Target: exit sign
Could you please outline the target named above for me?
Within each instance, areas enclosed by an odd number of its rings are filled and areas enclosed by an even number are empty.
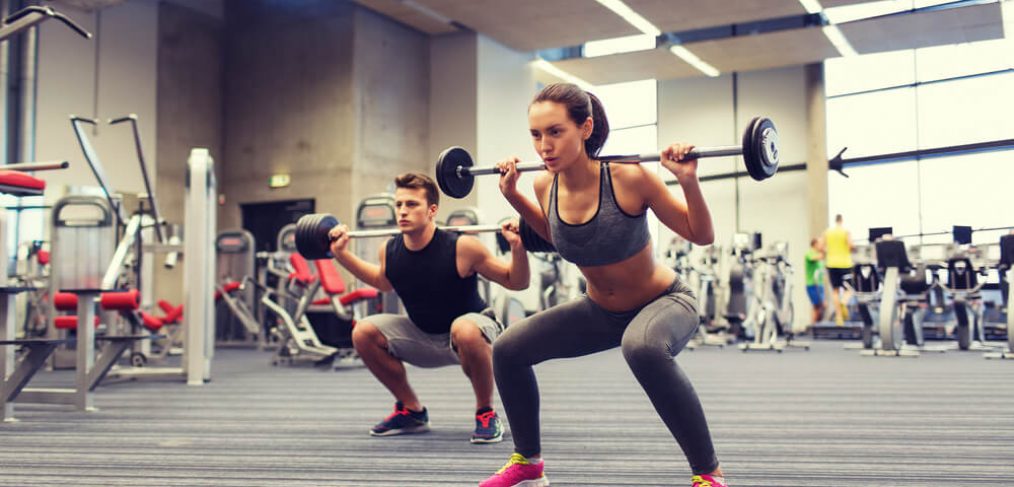
[[[289,186],[290,182],[290,174],[276,174],[270,176],[269,181],[269,188],[280,188]]]

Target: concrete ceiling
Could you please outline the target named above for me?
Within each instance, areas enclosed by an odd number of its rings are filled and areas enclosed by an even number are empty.
[[[704,61],[722,72],[747,71],[818,62],[828,58],[840,56],[838,51],[819,28],[802,28],[748,36],[737,37],[686,44],[685,47]]]
[[[640,34],[636,29],[620,17],[593,0],[354,0],[360,4],[430,34],[437,35],[469,28],[516,50],[525,51],[579,45],[589,41]],[[1004,36],[1000,2],[923,12],[892,15],[841,24],[838,28],[860,54],[1000,38]],[[819,27],[807,27],[688,43],[682,45],[721,72],[747,71],[811,63],[838,56],[838,52]],[[806,14],[799,0],[624,0],[627,5],[665,32],[677,32]],[[667,79],[704,75],[664,49],[642,51],[552,62],[558,67],[593,84],[601,84],[650,78]],[[820,0],[821,6],[828,8],[863,3],[872,0]]]
[[[419,4],[516,50],[525,51],[582,44],[587,41],[639,34],[640,32],[623,19],[594,0],[412,0]]]
[[[436,35],[454,32],[460,30],[439,15],[431,15],[422,10],[413,7],[400,0],[353,0],[357,3],[409,26],[428,34]]]
[[[665,32],[682,31],[797,15],[806,14],[805,10],[798,0],[646,0],[624,0],[627,5]]]
[[[513,49],[524,51],[579,45],[591,41],[640,34],[638,30],[617,15],[594,0],[353,0],[357,3],[428,34],[440,34],[466,28],[482,33]],[[625,0],[626,4],[664,32],[683,31],[806,14],[799,0]],[[822,0],[825,7],[855,4],[874,0]],[[99,0],[71,0],[76,1],[103,1]]]
[[[1003,38],[1004,34],[999,3],[992,3],[958,8],[876,18],[841,24],[839,30],[860,54]],[[813,63],[840,55],[819,27],[811,27],[683,44],[688,50],[723,73],[757,70]],[[598,57],[563,60],[552,64],[593,84],[600,84],[651,78],[664,79],[704,76],[665,49],[657,49]]]
[[[627,53],[587,58],[575,58],[551,63],[555,66],[594,85],[598,85],[644,79],[667,79],[699,76],[700,72],[693,67],[676,57],[667,49],[654,49]]]
[[[1004,37],[1001,9],[999,2],[944,10],[922,12],[906,15],[890,16],[842,24],[840,30],[860,54],[970,42],[1000,38]]]

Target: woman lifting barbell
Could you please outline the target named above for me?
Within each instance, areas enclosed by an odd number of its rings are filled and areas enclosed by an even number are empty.
[[[701,404],[688,378],[672,358],[692,339],[699,324],[694,294],[670,269],[654,261],[646,217],[649,207],[666,226],[693,243],[705,246],[713,241],[712,221],[697,178],[697,163],[692,145],[672,144],[660,153],[661,164],[677,177],[685,202],[673,196],[659,176],[638,164],[612,164],[596,159],[610,131],[600,100],[572,84],[555,84],[545,87],[528,107],[531,137],[547,171],[538,173],[534,182],[536,201],[529,200],[517,190],[517,158],[498,163],[501,192],[535,231],[554,244],[562,257],[578,266],[588,281],[588,296],[536,314],[511,326],[495,343],[493,357],[495,377],[512,432],[515,451],[502,470],[480,483],[480,487],[547,486],[541,455],[538,389],[532,366],[550,359],[582,356],[620,346],[628,364],[686,456],[692,470],[694,487],[725,485]]]

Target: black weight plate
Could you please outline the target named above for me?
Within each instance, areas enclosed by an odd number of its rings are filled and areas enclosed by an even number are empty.
[[[754,117],[749,123],[744,131],[742,142],[742,157],[746,168],[751,178],[759,181],[763,179],[763,172],[759,166],[761,162],[757,160],[755,151],[754,132],[760,117]]]
[[[328,236],[329,231],[338,224],[337,218],[329,214],[312,214],[301,217],[297,222],[295,240],[297,251],[308,260],[314,260],[330,258],[330,240]]]
[[[506,254],[510,252],[510,246],[506,239],[503,236],[502,232],[499,231],[495,233],[495,237],[498,248],[501,254]],[[499,225],[502,227],[503,224],[511,220],[509,216],[500,220]]]
[[[320,258],[321,250],[321,242],[318,233],[319,225],[324,216],[323,214],[316,214],[314,217],[305,228],[304,234],[305,240],[309,243],[308,247],[310,250],[311,254],[308,258],[313,259]]]
[[[500,252],[505,254],[510,252],[510,245],[500,232],[497,232],[495,236],[497,246]]]
[[[306,257],[307,253],[312,251],[310,248],[313,242],[309,242],[305,235],[307,226],[312,225],[312,221],[318,214],[311,214],[309,215],[304,215],[297,220],[294,238],[296,248],[298,253]]]
[[[436,172],[437,183],[443,193],[454,198],[461,199],[468,195],[472,190],[474,183],[474,176],[469,174],[458,174],[457,167],[473,167],[474,163],[470,155],[465,149],[455,146],[444,150],[438,157]]]
[[[760,163],[757,167],[762,171],[763,179],[769,178],[775,174],[779,166],[779,143],[777,130],[773,122],[767,118],[761,118],[754,129],[754,141],[755,145],[753,149],[754,155]]]
[[[521,219],[519,223],[519,234],[526,250],[530,252],[557,252],[553,244],[544,239],[526,223],[525,219]]]
[[[322,244],[322,255],[326,258],[334,257],[330,251],[331,240],[329,236],[330,231],[339,224],[339,220],[335,216],[328,214],[323,214],[315,230],[315,238]]]

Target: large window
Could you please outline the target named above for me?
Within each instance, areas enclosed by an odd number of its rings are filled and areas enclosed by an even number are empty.
[[[1014,148],[1002,142],[1014,138],[1014,51],[1006,39],[827,60],[825,64],[829,157],[848,146],[845,158],[872,157],[869,165],[848,168],[849,180],[829,172],[829,217],[841,212],[857,238],[865,238],[867,227],[892,226],[898,235],[949,231],[952,225],[970,225],[974,228],[1014,226],[1014,195],[1010,181],[1014,181]],[[983,151],[956,151],[947,155],[918,155],[921,150],[992,143],[1000,146]],[[877,155],[911,152],[912,156],[878,161]],[[950,238],[944,236],[926,241]]]
[[[1014,154],[1014,150],[988,152],[920,160],[919,165],[921,187],[920,204],[924,232],[948,231],[952,225],[967,225],[977,228],[997,227],[1014,225]]]
[[[1008,39],[830,59],[825,63],[826,73],[829,149],[832,154],[844,146],[849,146],[848,157],[855,157],[998,140],[1014,137],[1014,117],[1009,116],[1014,109],[1014,52]]]
[[[658,150],[657,121],[657,81],[652,79],[598,86],[592,90],[601,100],[608,117],[610,126],[610,133],[606,143],[600,152],[603,155],[652,153]],[[649,227],[654,241],[657,245],[658,223],[653,213],[649,211]],[[645,164],[653,171],[659,171],[659,164]]]
[[[622,154],[654,151],[657,147],[657,84],[655,79],[637,81],[598,86],[593,91],[601,100],[608,116],[610,127],[610,134],[606,144],[603,148],[602,154]]]

